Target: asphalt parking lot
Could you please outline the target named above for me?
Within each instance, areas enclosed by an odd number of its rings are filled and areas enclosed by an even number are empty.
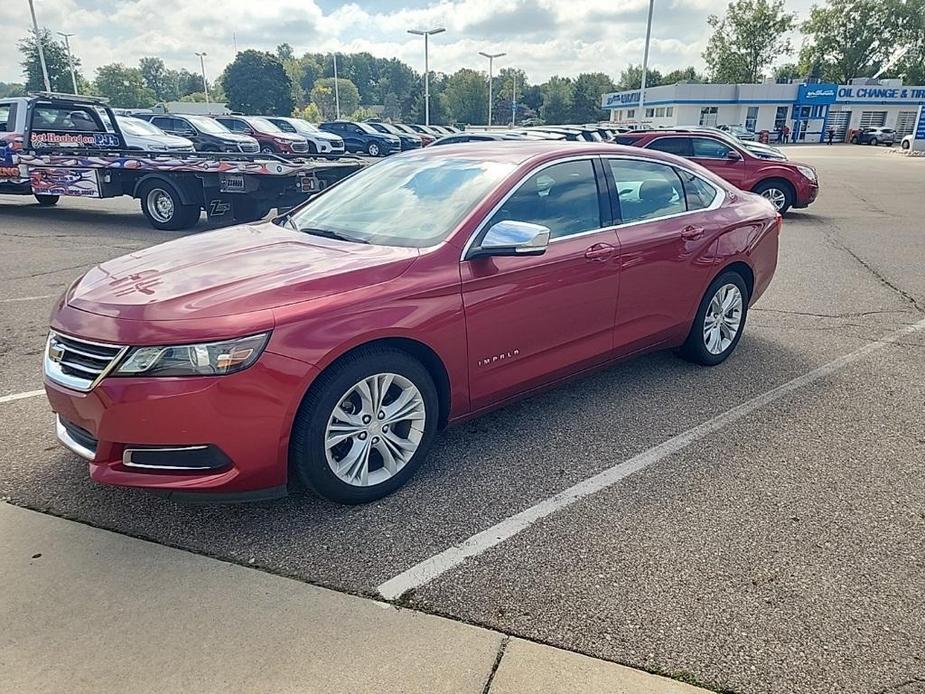
[[[393,496],[364,507],[340,507],[303,494],[268,504],[241,506],[183,506],[144,493],[92,484],[81,460],[56,445],[51,412],[42,396],[3,401],[3,397],[41,389],[40,358],[51,304],[75,277],[97,262],[186,233],[149,230],[133,200],[64,201],[56,208],[40,208],[29,198],[0,197],[0,415],[3,419],[0,494],[13,503],[356,594],[378,596],[382,586],[449,548],[464,547],[471,556],[396,598],[408,606],[715,688],[735,692],[925,692],[925,329],[896,331],[925,320],[925,161],[866,147],[789,147],[789,155],[817,166],[823,187],[817,204],[786,217],[776,280],[752,313],[736,354],[720,367],[704,370],[663,352],[627,362],[444,432],[417,478]],[[642,458],[651,462],[636,473],[550,512],[510,538],[481,550],[467,541],[602,471]],[[653,459],[652,449],[698,427],[699,435]],[[768,399],[767,392],[812,374]]]

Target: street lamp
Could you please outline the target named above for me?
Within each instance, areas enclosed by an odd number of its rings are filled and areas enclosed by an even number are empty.
[[[641,126],[644,115],[645,93],[647,81],[647,69],[649,53],[653,11],[654,7],[654,0],[649,0],[648,14],[645,43],[641,82],[639,105],[639,116],[638,121]]]
[[[489,84],[488,107],[488,126],[490,127],[492,123],[492,112],[493,90],[493,60],[506,55],[506,53],[501,53],[491,54],[479,51],[480,55],[489,59]]]
[[[429,127],[429,105],[430,101],[429,88],[429,36],[444,32],[445,28],[440,27],[426,30],[408,30],[408,34],[420,35],[424,36],[425,44],[425,125]]]
[[[332,52],[333,64],[334,83],[335,99],[336,119],[340,120],[340,112],[339,91],[337,67],[337,62],[336,51]]]
[[[197,52],[194,54],[200,58],[201,70],[206,101],[207,107],[211,104],[209,91],[206,76],[204,65],[204,58],[208,54],[205,52]]]
[[[69,45],[69,37],[76,35],[73,33],[56,32],[64,38],[69,67],[72,79],[73,88],[73,92],[76,96],[79,94],[73,62],[72,60],[72,56]]]
[[[43,47],[42,40],[36,18],[33,0],[29,0],[30,11],[34,30],[34,34],[41,66],[46,91],[51,92],[51,88]]]

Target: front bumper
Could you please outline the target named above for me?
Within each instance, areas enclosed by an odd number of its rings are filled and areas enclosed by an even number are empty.
[[[185,494],[236,495],[284,488],[287,483],[288,446],[291,428],[301,397],[316,372],[306,364],[266,351],[254,365],[240,373],[215,377],[105,378],[89,392],[78,392],[45,378],[45,390],[52,408],[58,417],[57,434],[62,444],[88,461],[90,478],[103,483]]]
[[[812,183],[808,181],[799,187],[796,192],[796,198],[793,204],[793,207],[798,209],[807,207],[815,201],[818,195],[819,188],[818,183]]]

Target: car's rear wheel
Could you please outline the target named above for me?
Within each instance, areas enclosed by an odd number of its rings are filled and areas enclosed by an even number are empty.
[[[370,142],[367,146],[367,152],[369,156],[376,157],[380,156],[381,152],[381,149],[378,143],[374,142]]]
[[[793,203],[794,199],[793,189],[788,182],[777,180],[770,180],[761,182],[753,188],[753,192],[757,193],[769,200],[778,212],[783,214],[789,210]]]
[[[159,181],[149,181],[143,185],[138,195],[143,213],[153,227],[160,230],[178,230],[191,227],[199,220],[201,213],[201,206],[184,204],[178,192],[169,184]]]
[[[688,337],[680,352],[685,359],[697,363],[710,366],[717,365],[726,359],[736,347],[743,331],[747,314],[749,297],[746,283],[739,273],[732,271],[727,271],[715,279],[708,288],[700,304]]]
[[[56,195],[36,194],[34,196],[40,206],[54,206],[59,202],[60,196]]]
[[[301,405],[294,424],[290,448],[290,462],[301,481],[318,494],[333,501],[351,504],[370,502],[389,494],[405,483],[419,466],[430,448],[437,424],[439,406],[436,388],[428,371],[419,361],[402,351],[385,347],[371,347],[358,350],[330,367],[313,384]]]
[[[276,152],[275,148],[270,145],[264,145],[260,148],[261,153],[268,154],[275,154]]]
[[[872,137],[869,141],[868,144],[872,145],[873,146],[877,146],[879,145],[879,141],[876,137]]]

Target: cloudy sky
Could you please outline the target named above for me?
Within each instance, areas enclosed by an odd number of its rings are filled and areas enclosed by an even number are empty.
[[[406,29],[445,26],[447,32],[431,38],[431,69],[450,73],[463,66],[486,70],[486,61],[477,52],[508,52],[495,66],[515,66],[526,70],[530,81],[539,82],[554,74],[568,75],[601,70],[616,78],[625,64],[642,62],[647,0],[382,0],[346,3],[326,0],[34,0],[40,24],[54,31],[73,32],[72,49],[82,59],[85,76],[91,77],[96,67],[115,61],[133,65],[144,55],[160,56],[173,68],[199,69],[193,51],[207,51],[207,74],[216,76],[234,56],[234,39],[239,47],[273,50],[278,43],[289,42],[297,52],[368,51],[377,56],[399,58],[423,71],[423,39],[406,34]],[[708,34],[706,16],[723,11],[728,0],[656,0],[651,65],[663,70],[689,65],[704,66],[701,56]],[[0,0],[0,21],[7,39],[0,46],[0,81],[22,81],[16,41],[30,30],[28,0]],[[788,8],[804,18],[812,0],[788,0]]]

